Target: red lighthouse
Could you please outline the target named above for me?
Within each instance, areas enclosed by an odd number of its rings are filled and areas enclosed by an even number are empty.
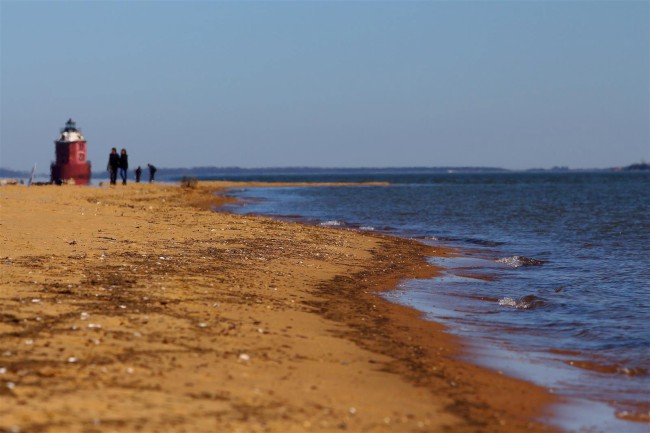
[[[69,119],[64,127],[61,131],[59,138],[55,141],[55,146],[56,161],[51,164],[51,181],[56,184],[67,183],[73,183],[83,185],[89,184],[91,172],[91,165],[87,158],[87,151],[86,142],[83,136],[73,120]]]

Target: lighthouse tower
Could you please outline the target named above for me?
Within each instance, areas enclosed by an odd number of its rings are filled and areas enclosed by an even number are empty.
[[[91,171],[91,165],[87,158],[87,152],[86,141],[73,120],[69,119],[66,123],[65,127],[61,130],[59,138],[55,142],[55,149],[56,161],[51,164],[51,181],[58,184],[65,183],[71,183],[85,185],[89,183]]]

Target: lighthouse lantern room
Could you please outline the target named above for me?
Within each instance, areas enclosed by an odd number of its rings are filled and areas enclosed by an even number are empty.
[[[91,165],[87,158],[87,144],[80,130],[76,127],[76,123],[70,118],[66,123],[65,127],[61,129],[59,137],[55,142],[55,149],[56,161],[51,164],[51,181],[56,184],[69,183],[84,185],[88,184],[90,180],[91,170]]]

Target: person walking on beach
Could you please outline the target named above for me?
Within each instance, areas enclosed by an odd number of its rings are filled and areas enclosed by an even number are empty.
[[[155,175],[156,171],[157,171],[156,167],[151,164],[148,164],[149,172],[149,183],[153,182]]]
[[[135,182],[138,183],[140,182],[141,174],[142,174],[142,170],[140,166],[138,166],[135,170]]]
[[[128,165],[128,156],[126,151],[127,150],[123,148],[121,149],[120,158],[120,162],[119,166],[120,170],[120,175],[122,179],[122,185],[126,185],[127,181]]]
[[[112,148],[109,158],[107,166],[107,170],[109,171],[110,177],[110,185],[116,185],[117,172],[120,165],[120,157],[117,153],[116,148]]]

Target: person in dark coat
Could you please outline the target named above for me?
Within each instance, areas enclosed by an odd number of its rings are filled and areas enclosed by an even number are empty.
[[[119,167],[120,175],[122,179],[122,185],[126,185],[127,181],[128,165],[128,156],[126,151],[127,150],[123,148],[121,149],[120,158],[120,162]]]
[[[136,183],[139,183],[141,178],[142,170],[140,166],[138,166],[135,170],[135,179]]]
[[[120,157],[117,153],[116,148],[112,148],[109,158],[107,166],[107,170],[109,171],[110,177],[110,185],[116,185],[117,172],[120,165]]]
[[[150,183],[153,182],[155,175],[156,171],[157,171],[156,167],[151,164],[148,164],[149,172],[149,181]]]

